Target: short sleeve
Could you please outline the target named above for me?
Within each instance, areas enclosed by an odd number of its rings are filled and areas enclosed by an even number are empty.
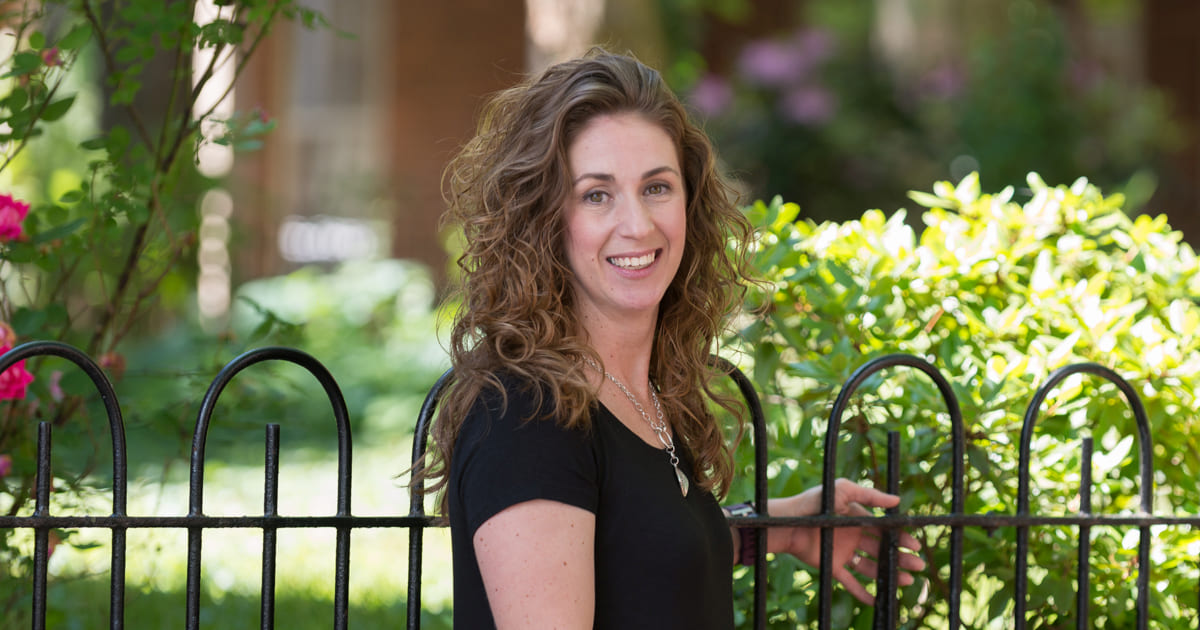
[[[497,392],[489,392],[478,399],[461,427],[452,458],[449,488],[451,520],[461,524],[469,538],[488,519],[507,508],[526,501],[541,499],[561,502],[595,513],[599,504],[599,474],[594,443],[588,431],[564,428],[533,406],[532,395],[506,381],[507,405]]]

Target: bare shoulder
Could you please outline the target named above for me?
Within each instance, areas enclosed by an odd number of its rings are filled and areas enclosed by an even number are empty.
[[[594,559],[595,515],[587,510],[561,502],[539,499],[516,504],[501,511],[483,523],[473,536],[473,544],[491,608],[498,628],[590,628],[594,617]]]

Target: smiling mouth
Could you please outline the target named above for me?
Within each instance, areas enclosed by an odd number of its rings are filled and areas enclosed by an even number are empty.
[[[658,255],[658,250],[648,253],[642,256],[634,257],[608,257],[607,261],[620,268],[628,270],[637,270],[645,268],[652,264]]]

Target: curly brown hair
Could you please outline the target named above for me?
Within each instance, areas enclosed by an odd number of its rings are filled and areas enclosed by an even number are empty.
[[[739,439],[745,422],[739,406],[712,386],[716,375],[709,362],[730,313],[740,305],[747,280],[746,249],[752,229],[738,207],[732,189],[718,171],[710,142],[657,72],[629,56],[594,49],[582,57],[554,65],[539,76],[495,95],[482,113],[476,135],[448,165],[445,176],[448,208],[444,221],[461,229],[466,247],[457,262],[461,270],[460,302],[449,340],[455,379],[444,397],[431,432],[435,443],[431,460],[417,472],[435,491],[444,487],[457,434],[472,405],[486,386],[502,391],[497,374],[505,371],[529,383],[538,407],[565,427],[587,427],[598,393],[583,370],[583,358],[600,359],[578,334],[571,283],[573,273],[566,262],[564,208],[571,186],[567,154],[572,141],[586,124],[599,115],[633,112],[662,127],[677,145],[687,193],[685,248],[679,270],[661,300],[650,369],[664,413],[694,459],[694,477],[703,488],[725,495],[732,477],[732,449],[706,400],[713,400],[735,414]]]

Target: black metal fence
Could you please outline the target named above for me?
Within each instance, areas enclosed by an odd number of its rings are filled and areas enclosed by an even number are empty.
[[[346,405],[335,379],[316,359],[296,349],[273,347],[246,352],[226,365],[211,383],[201,403],[192,439],[188,513],[181,516],[132,516],[127,513],[128,463],[122,414],[112,386],[101,368],[85,353],[57,342],[32,342],[17,347],[0,357],[0,373],[21,360],[37,356],[58,356],[74,362],[95,384],[107,413],[112,444],[112,515],[52,515],[50,507],[51,425],[39,423],[34,514],[26,516],[0,516],[0,528],[31,530],[34,536],[31,612],[33,629],[46,628],[49,545],[51,530],[93,528],[111,531],[109,628],[125,628],[126,533],[134,528],[187,530],[187,571],[185,628],[199,628],[203,537],[206,530],[234,528],[262,531],[261,629],[275,628],[276,535],[283,528],[318,528],[336,531],[332,627],[341,630],[349,627],[350,542],[354,529],[403,528],[410,533],[407,628],[420,628],[424,528],[444,526],[441,521],[426,515],[420,488],[413,488],[408,516],[354,516],[351,507],[352,456],[350,424]],[[754,627],[766,628],[767,566],[762,538],[769,527],[801,525],[820,527],[819,628],[831,628],[833,528],[871,524],[884,532],[880,555],[874,628],[896,628],[899,613],[897,531],[932,526],[950,528],[948,627],[959,628],[963,573],[963,529],[1013,527],[1016,533],[1015,629],[1026,627],[1029,527],[1064,524],[1078,529],[1076,626],[1089,627],[1089,531],[1096,525],[1138,529],[1136,628],[1149,627],[1150,527],[1157,525],[1197,527],[1200,517],[1155,516],[1152,512],[1153,474],[1149,425],[1142,403],[1130,384],[1110,369],[1094,364],[1074,364],[1053,372],[1028,405],[1021,434],[1018,507],[1014,515],[964,514],[964,435],[959,405],[946,378],[928,362],[910,355],[889,355],[870,361],[855,372],[841,389],[831,412],[826,438],[822,483],[831,488],[835,480],[837,445],[842,415],[858,387],[872,374],[897,366],[920,370],[934,381],[944,400],[952,425],[951,513],[943,516],[904,516],[893,510],[882,516],[850,517],[833,515],[832,493],[824,494],[821,515],[801,518],[783,518],[767,515],[766,430],[759,398],[752,383],[734,366],[718,358],[718,366],[732,376],[751,412],[755,459],[755,500],[760,516],[733,519],[734,524],[754,527],[760,542],[754,572]],[[338,434],[338,467],[336,513],[330,516],[283,516],[277,513],[279,478],[279,424],[266,426],[266,462],[263,514],[252,516],[205,516],[203,502],[206,439],[214,407],[223,390],[240,371],[263,361],[286,361],[306,369],[318,381],[331,403]],[[1080,510],[1074,516],[1046,517],[1029,513],[1030,446],[1038,411],[1050,391],[1064,379],[1081,372],[1114,382],[1131,408],[1137,424],[1140,459],[1140,514],[1125,516],[1091,515],[1091,440],[1083,440]],[[413,462],[422,456],[438,398],[453,375],[448,371],[433,385],[419,413],[413,444]],[[888,436],[886,491],[899,493],[899,437],[893,432]]]

